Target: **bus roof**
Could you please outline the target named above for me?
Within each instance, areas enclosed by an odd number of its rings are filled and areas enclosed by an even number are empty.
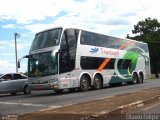
[[[125,38],[121,38],[109,35],[101,33],[99,33],[95,31],[90,30],[88,29],[87,31],[87,29],[72,27],[74,26],[58,26],[56,27],[52,27],[41,31],[35,34],[38,34],[42,32],[48,31],[49,30],[56,29],[60,28],[65,29],[69,28],[76,29],[80,30],[94,33],[104,35],[115,38],[125,40],[133,41],[139,43],[146,44],[148,44],[142,41],[139,41],[131,39]]]

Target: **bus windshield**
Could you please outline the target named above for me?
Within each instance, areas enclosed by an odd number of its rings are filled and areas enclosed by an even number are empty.
[[[41,32],[35,35],[35,37],[31,47],[31,50],[35,50],[49,47],[58,46],[59,44],[60,37],[62,29],[61,28],[57,28],[57,29],[48,30],[48,31]]]
[[[40,53],[32,55],[29,56],[28,67],[28,76],[31,77],[45,76],[50,75],[54,75],[58,73],[58,63],[57,58],[55,61],[55,57],[57,56],[53,56],[52,52],[47,52],[43,53]]]

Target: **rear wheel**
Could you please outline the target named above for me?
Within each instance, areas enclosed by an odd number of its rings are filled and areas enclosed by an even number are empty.
[[[95,75],[94,80],[93,89],[97,89],[95,90],[100,89],[102,88],[102,80],[100,76],[99,75]]]
[[[80,88],[79,88],[81,92],[86,91],[89,89],[89,78],[86,76],[82,76],[80,80]]]
[[[143,73],[140,73],[139,76],[139,83],[143,83],[143,78],[144,80]]]

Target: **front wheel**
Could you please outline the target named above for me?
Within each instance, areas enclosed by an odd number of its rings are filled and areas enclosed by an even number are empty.
[[[138,77],[136,73],[135,72],[132,76],[132,83],[134,84],[135,83],[139,83]]]
[[[80,80],[80,88],[79,88],[81,92],[88,91],[89,87],[89,78],[86,76],[82,76]]]

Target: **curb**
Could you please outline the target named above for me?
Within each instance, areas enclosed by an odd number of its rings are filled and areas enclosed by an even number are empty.
[[[158,95],[156,96],[146,100],[140,101],[142,100],[138,101],[125,105],[121,106],[111,111],[101,114],[97,115],[99,114],[96,114],[89,116],[81,118],[79,119],[82,120],[103,120],[108,119],[114,117],[116,116],[114,115],[119,115],[119,116],[128,112],[132,110],[134,110],[145,106],[156,102],[160,100],[160,95]]]

